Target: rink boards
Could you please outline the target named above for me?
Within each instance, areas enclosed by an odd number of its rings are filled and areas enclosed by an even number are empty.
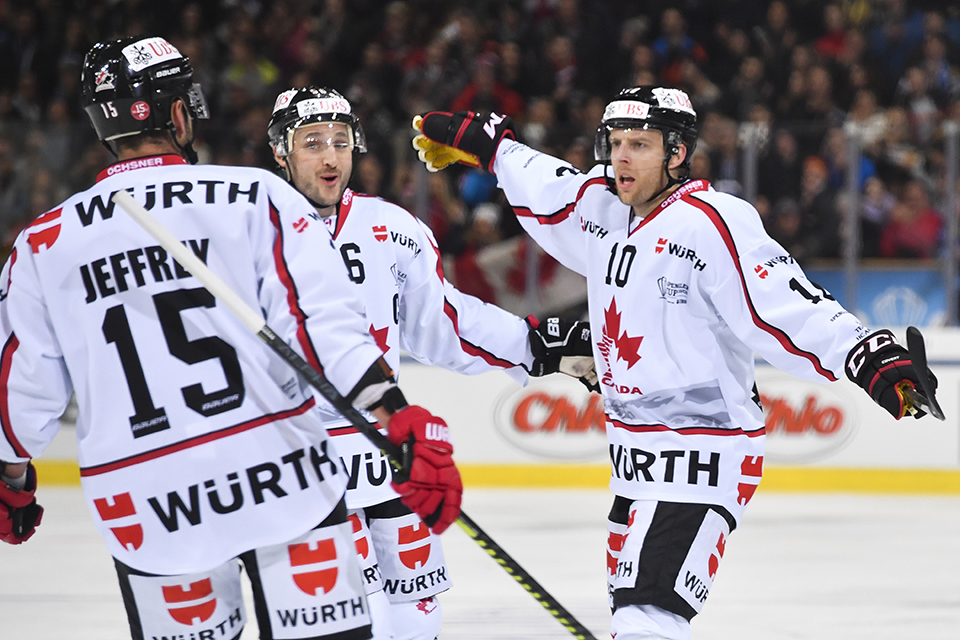
[[[938,398],[948,419],[942,423],[930,417],[895,421],[846,378],[836,383],[815,383],[799,379],[758,362],[757,382],[767,419],[767,446],[762,487],[766,490],[809,490],[893,493],[960,493],[960,330],[926,329],[928,359],[939,380]],[[501,372],[468,377],[405,360],[400,381],[408,400],[427,406],[450,424],[456,457],[468,486],[509,487],[604,487],[609,479],[608,455],[600,397],[589,393],[576,381],[559,375],[533,380],[522,388]],[[72,429],[67,427],[38,461],[38,470],[45,483],[72,484],[79,483]],[[903,330],[895,331],[903,342]]]

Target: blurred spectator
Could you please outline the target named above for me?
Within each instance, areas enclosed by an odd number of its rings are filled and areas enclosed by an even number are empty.
[[[836,192],[830,187],[828,169],[822,160],[815,156],[809,156],[803,161],[800,198],[799,202],[801,213],[801,231],[804,237],[803,241],[807,257],[814,258],[836,258],[840,256],[839,214],[836,204]]]
[[[876,8],[881,18],[869,33],[868,41],[870,49],[877,57],[881,66],[882,73],[887,77],[899,78],[903,73],[909,54],[920,43],[923,36],[923,16],[917,9],[910,7],[907,0],[881,0]]]
[[[678,9],[670,7],[663,11],[660,21],[660,36],[653,42],[652,47],[657,65],[660,79],[666,84],[675,86],[680,84],[682,80],[681,62],[688,58],[701,65],[707,62],[708,57],[705,49],[688,35],[687,30],[686,20]]]
[[[759,193],[766,196],[771,202],[776,203],[784,198],[798,199],[800,194],[801,162],[795,137],[788,130],[781,128],[775,131],[773,135],[773,141],[765,154],[761,157],[758,168],[758,189]]]
[[[496,67],[498,60],[494,54],[483,54],[474,63],[472,79],[452,101],[449,108],[453,111],[470,110],[487,112],[494,111],[517,119],[522,114],[524,107],[523,98],[517,93],[507,88],[496,79]]]
[[[221,75],[219,83],[225,94],[229,104],[223,105],[226,110],[238,108],[237,102],[254,104],[271,103],[279,91],[279,82],[280,76],[278,68],[264,56],[258,55],[252,42],[244,39],[238,39],[230,43],[229,52],[229,63]],[[241,92],[245,97],[239,100],[235,97]]]
[[[921,147],[925,146],[931,139],[939,112],[935,102],[930,94],[928,78],[923,68],[914,66],[907,69],[897,86],[897,103],[905,107],[908,114],[913,141]]]
[[[833,189],[840,190],[846,185],[849,178],[850,163],[849,146],[850,141],[844,130],[837,126],[828,130],[824,141],[823,148],[820,155],[828,169],[830,178],[830,185]],[[861,152],[858,159],[857,190],[862,191],[868,178],[876,175],[876,167],[872,160]]]
[[[886,188],[882,180],[875,176],[867,179],[863,197],[861,217],[861,254],[867,258],[880,256],[880,241],[883,230],[890,218],[890,214],[896,203],[896,199]]]
[[[836,3],[828,3],[823,10],[823,22],[825,33],[817,39],[814,46],[817,53],[825,58],[838,59],[843,53],[847,45],[846,20],[842,7]]]
[[[765,226],[770,236],[788,252],[794,259],[802,261],[811,256],[806,245],[808,237],[803,232],[803,225],[802,214],[798,202],[792,198],[786,197],[776,200]]]
[[[883,257],[894,258],[931,258],[936,257],[940,243],[943,224],[942,216],[930,206],[929,195],[926,188],[920,181],[912,180],[906,186],[903,199],[894,205],[890,214],[890,221],[883,230],[880,241],[880,253]]]
[[[409,113],[414,114],[432,110],[445,109],[459,93],[466,81],[465,74],[454,59],[448,56],[449,41],[441,38],[434,38],[426,48],[424,60],[406,73],[400,90],[402,107]]]
[[[797,36],[790,24],[790,17],[788,5],[784,0],[773,0],[768,7],[764,24],[755,26],[751,33],[768,74],[768,78],[773,82],[779,91],[785,88],[789,67],[790,53],[797,42]]]

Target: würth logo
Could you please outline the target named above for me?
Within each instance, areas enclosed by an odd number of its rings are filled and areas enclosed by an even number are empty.
[[[57,209],[44,214],[39,217],[27,227],[28,232],[27,236],[27,240],[31,247],[33,253],[39,253],[41,246],[50,249],[59,237],[61,227],[60,218],[62,209]]]
[[[755,272],[758,274],[761,279],[765,279],[770,273],[761,265],[757,265],[755,268]]]
[[[398,534],[398,541],[400,546],[399,557],[402,563],[411,570],[425,567],[430,555],[429,529],[425,523],[420,522],[415,525],[400,527]],[[415,544],[425,540],[425,544]]]
[[[657,243],[655,249],[655,253],[659,254],[663,251],[669,241],[665,238],[660,238]]]
[[[137,515],[136,510],[129,493],[124,493],[107,498],[98,498],[93,501],[101,518],[105,522]],[[109,528],[121,545],[131,552],[140,548],[144,539],[142,526],[137,523],[122,525],[116,522],[119,526]]]
[[[298,233],[302,233],[308,226],[308,222],[305,218],[301,218],[293,224],[294,228]]]
[[[169,604],[187,604],[187,606],[169,608],[168,612],[178,622],[185,625],[193,625],[195,619],[200,623],[207,621],[215,612],[217,601],[213,594],[211,579],[207,578],[190,584],[186,588],[181,585],[166,586],[162,587],[164,601]]]
[[[379,242],[384,242],[388,239],[388,234],[386,225],[381,225],[379,226],[373,226],[372,229],[375,239]]]
[[[294,574],[293,579],[298,588],[309,595],[317,595],[318,590],[327,593],[333,589],[337,581],[338,571],[337,566],[328,566],[338,559],[334,539],[325,539],[316,542],[314,547],[306,543],[288,545],[288,551],[292,567],[302,567],[312,565],[317,565],[321,567],[307,572]]]
[[[357,514],[351,514],[348,519],[352,526],[355,545],[359,554],[365,559],[368,557],[369,551],[369,542],[367,538],[362,532],[362,525]]]

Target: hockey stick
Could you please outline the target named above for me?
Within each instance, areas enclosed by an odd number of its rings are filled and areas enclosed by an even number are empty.
[[[922,408],[935,418],[944,421],[945,417],[941,408],[935,396],[935,389],[931,380],[931,372],[928,368],[924,340],[922,334],[916,327],[911,326],[906,329],[907,346],[908,352],[917,372],[922,393],[908,386],[901,389],[909,402],[914,407]]]
[[[268,327],[262,315],[248,305],[167,229],[125,190],[119,190],[112,199],[156,240],[178,263],[195,277],[247,327],[310,383],[361,433],[384,452],[394,469],[401,470],[411,454],[406,447],[402,450],[391,442],[365,419],[335,387]],[[578,640],[598,640],[588,630],[468,516],[462,510],[456,523],[471,537],[526,590],[535,598]]]

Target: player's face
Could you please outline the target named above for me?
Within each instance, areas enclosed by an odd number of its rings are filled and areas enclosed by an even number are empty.
[[[340,199],[347,186],[352,170],[352,155],[353,147],[351,133],[347,125],[340,123],[317,123],[298,128],[294,132],[290,154],[285,158],[294,185],[309,198],[323,207],[333,207]]]
[[[661,132],[657,130],[627,129],[614,129],[609,132],[611,151],[611,163],[614,170],[616,187],[618,196],[623,203],[632,206],[642,206],[667,183],[663,165],[665,152]]]

